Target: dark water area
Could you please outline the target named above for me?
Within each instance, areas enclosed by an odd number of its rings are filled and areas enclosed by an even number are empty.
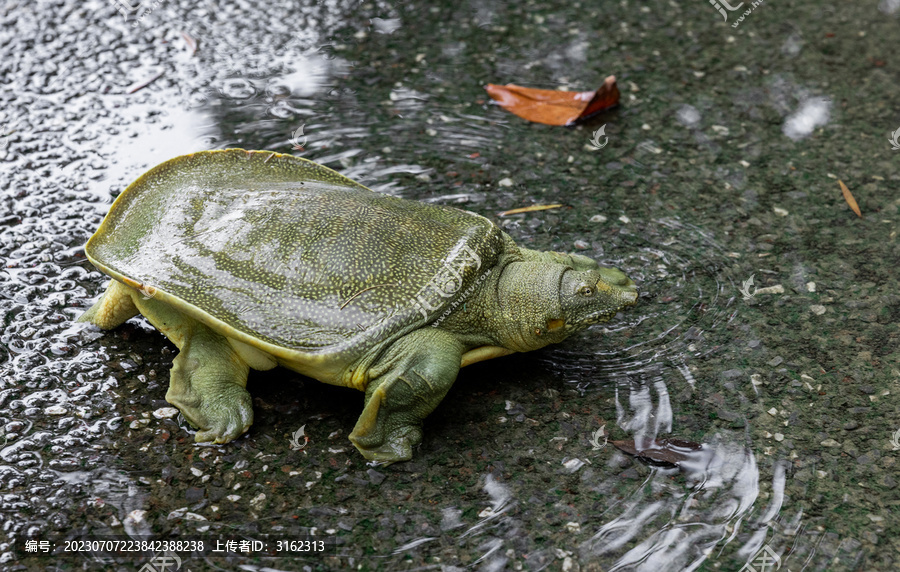
[[[900,561],[900,404],[899,154],[900,64],[892,55],[900,37],[898,0],[827,4],[807,0],[755,2],[460,2],[448,3],[93,1],[5,2],[0,12],[0,437],[0,570],[480,570],[647,571],[708,570],[896,570]],[[368,465],[347,439],[363,407],[363,393],[319,383],[283,369],[250,373],[255,421],[248,434],[227,445],[194,445],[193,430],[164,399],[176,348],[140,317],[108,333],[74,321],[102,292],[108,279],[86,261],[83,247],[118,194],[147,168],[180,154],[230,147],[288,152],[323,164],[379,192],[469,210],[491,218],[524,247],[584,254],[627,273],[642,290],[638,305],[555,346],[468,366],[426,424],[413,460],[385,467]],[[612,73],[618,78],[622,104],[570,129],[529,123],[490,103],[486,83],[581,91],[595,89]],[[94,550],[65,553],[65,540],[80,539],[202,541],[208,550],[167,553],[156,548],[113,556]],[[610,442],[654,443],[666,438],[696,443],[676,468],[635,459]],[[221,538],[289,544],[276,555],[236,544],[229,554],[207,548]],[[500,217],[502,210],[556,202],[563,208]],[[851,189],[863,216],[851,212],[837,181]],[[308,553],[297,541],[323,540],[325,553]],[[590,141],[601,126],[609,143],[598,149]],[[301,426],[309,443],[292,447]]]

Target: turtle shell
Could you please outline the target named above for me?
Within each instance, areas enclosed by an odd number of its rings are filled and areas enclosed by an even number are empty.
[[[282,358],[314,366],[326,355],[346,364],[382,341],[387,341],[437,319],[467,287],[496,264],[504,245],[502,232],[488,219],[466,211],[407,200],[375,192],[323,166],[300,158],[266,151],[226,150],[201,152],[172,159],[147,172],[121,193],[84,249],[90,261],[107,274],[185,312],[218,331]]]

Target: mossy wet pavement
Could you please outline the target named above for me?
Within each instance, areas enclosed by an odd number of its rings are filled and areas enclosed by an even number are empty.
[[[894,570],[900,560],[898,469],[900,414],[899,176],[889,134],[900,127],[897,3],[746,2],[725,20],[710,2],[595,2],[329,3],[289,6],[266,4],[60,2],[10,2],[3,8],[0,177],[0,391],[4,444],[0,452],[0,561],[7,570],[139,570],[151,556],[33,555],[25,543],[76,535],[171,539],[302,538],[310,532],[330,543],[325,555],[181,554],[181,570],[735,570],[776,560],[781,570]],[[492,217],[526,247],[580,252],[624,270],[643,290],[638,306],[551,349],[470,366],[425,425],[425,437],[412,462],[370,468],[346,440],[362,407],[362,395],[279,370],[250,374],[256,419],[249,434],[226,446],[202,447],[163,401],[175,348],[140,319],[107,334],[73,321],[101,291],[106,279],[85,261],[81,247],[99,223],[114,195],[146,168],[181,153],[226,146],[291,152],[323,163],[373,188],[404,197],[459,206]],[[532,125],[490,104],[482,85],[507,82],[542,88],[595,89],[609,73],[618,77],[623,104],[573,129]],[[650,466],[604,444],[607,439],[677,438],[704,444],[681,468]],[[505,208],[563,202],[565,208],[499,218]],[[864,215],[857,218],[841,195],[838,178],[848,185]],[[589,142],[602,124],[609,143],[598,151]],[[310,441],[299,451],[290,444],[301,425]]]

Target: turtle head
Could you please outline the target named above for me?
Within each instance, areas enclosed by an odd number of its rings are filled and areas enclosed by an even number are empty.
[[[620,310],[636,304],[638,293],[635,283],[617,268],[597,267],[583,270],[570,269],[564,272],[560,284],[559,297],[560,305],[565,322],[564,327],[571,333],[582,329],[594,324],[608,321]]]
[[[532,350],[562,341],[570,335],[593,324],[608,321],[620,310],[636,303],[638,294],[635,284],[618,269],[599,267],[594,261],[582,256],[553,254],[550,261],[523,261],[508,265],[504,270],[499,285],[498,294],[504,322],[495,329],[502,334],[500,345],[519,352]]]

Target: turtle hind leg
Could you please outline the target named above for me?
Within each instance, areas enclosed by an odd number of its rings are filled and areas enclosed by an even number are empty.
[[[422,422],[438,405],[452,385],[459,371],[463,347],[452,335],[439,329],[428,328],[412,332],[394,343],[385,354],[370,370],[376,376],[367,386],[365,408],[349,438],[366,459],[386,464],[411,459],[413,447],[422,441]]]
[[[113,329],[139,313],[133,298],[136,292],[131,288],[113,279],[99,300],[78,318],[77,322],[88,322],[106,330]]]
[[[248,430],[253,421],[252,398],[245,388],[250,368],[225,337],[194,319],[183,314],[173,307],[153,299],[138,299],[137,304],[142,314],[181,350],[173,361],[166,400],[179,409],[187,421],[198,430],[195,436],[195,442],[227,443]]]

